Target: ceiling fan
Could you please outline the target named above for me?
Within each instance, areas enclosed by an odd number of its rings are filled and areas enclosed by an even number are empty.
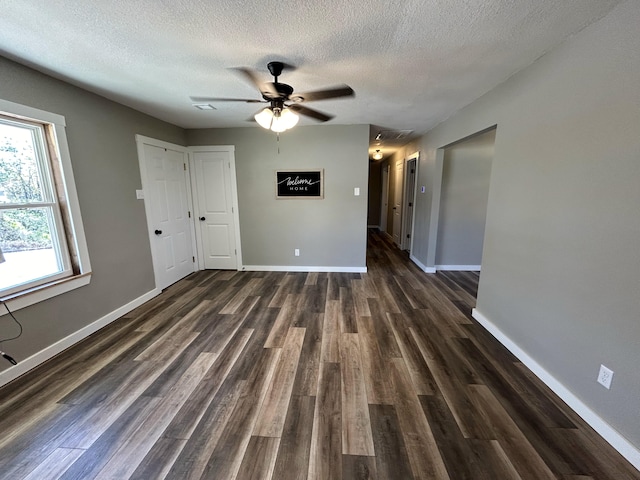
[[[300,93],[294,93],[294,89],[289,85],[277,81],[286,65],[282,62],[275,61],[267,64],[268,71],[274,76],[274,82],[264,82],[260,81],[258,74],[255,70],[245,67],[235,68],[247,81],[259,90],[262,96],[263,100],[253,99],[223,98],[213,97],[190,97],[193,102],[233,102],[256,103],[269,103],[253,117],[262,127],[277,132],[282,132],[296,125],[298,121],[298,113],[322,122],[326,122],[334,116],[300,105],[304,102],[355,96],[355,93],[352,88],[346,85],[337,86],[329,89]]]

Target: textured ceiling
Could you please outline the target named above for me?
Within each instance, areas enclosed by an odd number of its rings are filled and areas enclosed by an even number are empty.
[[[379,0],[121,0],[81,2],[68,0],[2,0],[0,20],[0,54],[169,122],[187,128],[256,126],[245,121],[261,107],[255,104],[212,102],[216,111],[199,111],[192,106],[189,96],[260,98],[260,94],[228,68],[243,66],[255,68],[270,82],[266,64],[272,60],[281,60],[297,68],[284,72],[279,81],[292,85],[296,91],[315,90],[346,83],[356,91],[356,98],[314,102],[305,105],[335,115],[329,124],[375,124],[374,130],[409,130],[422,134],[529,64],[574,33],[605,15],[620,0],[409,0],[392,2]],[[300,124],[314,124],[313,120],[304,118]]]

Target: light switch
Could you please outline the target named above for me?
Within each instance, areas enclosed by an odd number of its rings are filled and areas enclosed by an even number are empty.
[[[355,187],[354,190],[354,196],[359,196],[360,194],[360,189],[359,187]]]

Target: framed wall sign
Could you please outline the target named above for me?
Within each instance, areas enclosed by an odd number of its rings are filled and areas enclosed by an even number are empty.
[[[323,169],[312,169],[308,170],[285,171],[281,170],[276,171],[276,199],[304,198],[309,199],[321,199],[324,197],[323,178]]]

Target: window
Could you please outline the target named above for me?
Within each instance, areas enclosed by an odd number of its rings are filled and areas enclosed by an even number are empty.
[[[88,283],[89,261],[77,200],[64,128],[64,117],[0,100],[0,299],[15,299],[14,308],[19,308]]]
[[[0,115],[0,248],[5,260],[0,266],[0,290],[4,295],[23,290],[25,286],[34,286],[68,276],[72,273],[69,252],[66,244],[60,208],[53,190],[54,185],[45,138],[45,125],[11,119]]]

